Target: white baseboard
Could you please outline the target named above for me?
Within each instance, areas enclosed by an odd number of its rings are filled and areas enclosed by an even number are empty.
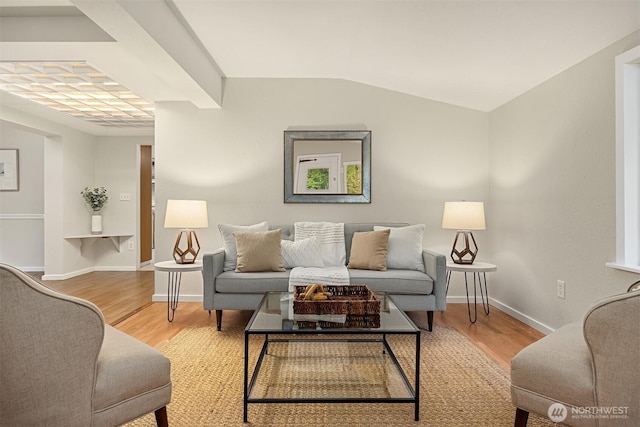
[[[94,270],[95,271],[136,271],[136,267],[134,266],[96,266]]]
[[[547,325],[529,316],[522,313],[517,310],[490,297],[490,304],[496,307],[502,311],[539,331],[547,335],[555,330]]]
[[[29,267],[21,266],[16,266],[15,268],[24,272],[43,272],[44,270],[44,266]]]
[[[179,302],[203,302],[203,295],[199,295],[195,294],[191,295],[185,295],[181,294],[179,297]],[[168,294],[159,294],[155,293],[157,294],[153,294],[152,299],[153,302],[167,302]]]
[[[43,275],[42,280],[64,280],[68,279],[85,274],[90,273],[94,271],[93,266],[88,268],[71,272],[62,274],[47,274]]]
[[[531,317],[522,313],[515,309],[489,296],[489,302],[491,306],[494,306],[509,315],[519,320],[529,326],[547,335],[555,330],[554,329]],[[447,296],[447,303],[450,304],[467,303],[467,296]],[[482,305],[482,300],[478,296],[477,303]]]
[[[447,296],[446,300],[447,302],[447,304],[456,304],[467,303],[467,299],[466,296]]]
[[[136,271],[135,266],[95,266],[93,267],[89,267],[85,269],[75,271],[63,274],[59,274],[43,275],[42,280],[64,280],[68,279],[96,271]],[[43,271],[44,267],[40,270],[35,271]]]

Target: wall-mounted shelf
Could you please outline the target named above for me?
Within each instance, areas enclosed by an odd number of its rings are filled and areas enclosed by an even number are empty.
[[[123,233],[119,234],[107,233],[101,234],[90,234],[70,236],[63,237],[67,240],[80,240],[80,248],[81,254],[85,248],[89,248],[91,246],[99,239],[110,239],[113,244],[118,252],[120,252],[120,244],[121,238],[128,238],[133,237],[133,233]]]

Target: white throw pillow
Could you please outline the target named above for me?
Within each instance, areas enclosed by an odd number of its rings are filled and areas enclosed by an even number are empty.
[[[422,256],[422,244],[425,227],[424,223],[402,227],[394,227],[374,226],[374,231],[390,229],[391,233],[389,238],[387,260],[387,269],[402,269],[417,270],[425,273],[424,262]]]
[[[318,236],[295,241],[287,240],[282,240],[281,245],[283,264],[286,269],[290,269],[296,267],[324,267],[322,256],[322,246],[320,238]]]
[[[268,231],[268,222],[264,222],[248,226],[244,226],[221,224],[218,225],[222,240],[225,253],[225,258],[223,267],[223,271],[235,271],[237,264],[237,250],[235,237],[233,236],[233,232],[264,232]]]

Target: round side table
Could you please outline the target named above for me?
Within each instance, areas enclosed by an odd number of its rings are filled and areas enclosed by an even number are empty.
[[[477,320],[477,288],[480,287],[481,298],[485,314],[489,315],[489,297],[486,276],[486,272],[496,272],[497,266],[493,264],[482,262],[475,262],[472,264],[458,264],[448,261],[447,264],[447,294],[448,290],[452,271],[464,272],[469,321],[474,324]],[[470,305],[469,292],[469,283],[467,274],[473,274],[474,317],[472,318]]]
[[[175,311],[178,305],[182,272],[187,272],[202,271],[203,266],[202,261],[196,261],[190,264],[179,264],[172,260],[170,261],[164,261],[153,264],[156,271],[168,272],[167,291],[167,320],[170,322],[174,321]]]

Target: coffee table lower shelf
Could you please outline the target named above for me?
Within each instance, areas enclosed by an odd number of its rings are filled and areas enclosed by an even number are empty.
[[[405,331],[380,333],[373,330],[342,331],[336,330],[309,331],[305,333],[292,335],[288,332],[258,331],[245,330],[244,381],[244,422],[248,421],[248,405],[258,403],[326,403],[403,403],[414,404],[414,418],[419,421],[420,331]],[[415,369],[413,381],[409,380],[388,339],[388,335],[415,335],[415,357],[412,365],[405,360],[403,364]],[[263,335],[262,347],[249,379],[249,348],[252,335]]]

